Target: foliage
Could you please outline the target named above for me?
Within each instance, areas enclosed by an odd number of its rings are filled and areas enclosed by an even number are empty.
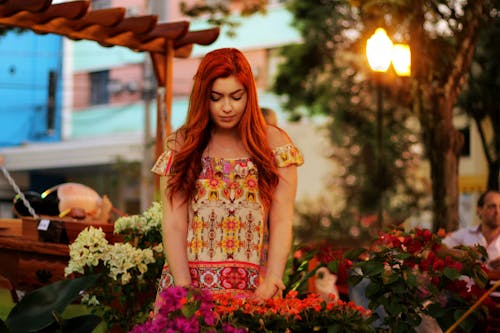
[[[234,37],[234,29],[239,26],[239,22],[234,17],[231,17],[235,10],[232,6],[231,1],[202,2],[188,3],[182,0],[180,4],[180,9],[183,14],[189,17],[205,17],[208,23],[217,26],[224,26],[228,27],[227,35]],[[259,13],[266,13],[266,7],[268,0],[254,0],[252,1],[245,1],[241,2],[241,7],[239,10],[239,14],[244,17]]]
[[[428,315],[435,318],[442,328],[447,328],[475,303],[484,292],[487,281],[486,271],[480,261],[480,256],[485,254],[484,248],[472,249],[468,248],[464,255],[460,257],[450,255],[441,245],[441,236],[426,229],[413,229],[405,232],[402,228],[394,228],[378,237],[369,249],[356,249],[346,255],[354,262],[351,275],[347,281],[354,286],[363,281],[369,282],[364,292],[371,310],[383,308],[382,323],[383,327],[389,327],[392,333],[413,331],[420,324],[422,315]],[[471,327],[477,327],[477,323],[484,322],[487,312],[486,305],[477,310],[459,326],[466,332],[471,332]],[[377,311],[373,311],[374,319],[378,316]]]
[[[326,241],[338,245],[347,245],[345,246],[361,245],[371,241],[376,235],[377,227],[375,215],[361,216],[355,213],[355,209],[345,210],[335,215],[328,207],[313,209],[297,205],[296,214],[298,222],[294,228],[295,234],[298,242],[302,243],[306,243]]]
[[[0,331],[5,333],[10,332],[14,333],[21,332],[42,332],[81,333],[91,333],[102,319],[94,315],[84,315],[71,318],[63,318],[61,314],[67,306],[77,299],[81,291],[93,287],[98,279],[98,275],[89,275],[83,277],[67,280],[58,281],[35,290],[26,295],[12,308],[5,322],[0,321]]]
[[[154,318],[143,324],[136,326],[131,333],[176,332],[225,332],[229,333],[250,332],[304,332],[308,331],[321,332],[372,332],[368,318],[369,312],[353,304],[340,301],[325,302],[318,295],[309,294],[299,298],[297,292],[291,291],[283,298],[272,299],[264,302],[228,294],[215,294],[190,288],[174,287],[163,291],[158,314]]]
[[[480,30],[489,23],[494,1],[470,1],[452,2],[436,0],[420,2],[407,0],[397,1],[382,1],[384,6],[376,6],[377,1],[359,1],[359,9],[363,14],[361,19],[364,26],[371,29],[376,26],[387,27],[390,36],[401,37],[408,42],[413,54],[411,62],[410,91],[411,106],[420,123],[420,132],[425,154],[429,161],[432,190],[433,231],[443,228],[454,231],[458,225],[458,165],[463,143],[463,138],[460,132],[455,128],[454,113],[458,95],[461,90],[469,68]]]
[[[284,59],[275,81],[274,91],[287,97],[285,107],[294,119],[309,114],[325,114],[330,120],[332,142],[341,144],[335,155],[346,154],[340,164],[345,170],[339,177],[342,186],[353,187],[347,182],[354,182],[352,204],[345,204],[348,209],[374,203],[380,203],[391,210],[394,203],[403,203],[397,214],[408,212],[404,205],[413,210],[423,203],[422,198],[430,189],[417,178],[408,182],[404,179],[416,175],[403,164],[414,165],[424,153],[431,165],[433,213],[435,231],[442,227],[452,231],[458,225],[458,158],[461,150],[462,140],[452,121],[454,107],[468,68],[479,30],[487,23],[488,13],[492,8],[492,1],[445,2],[441,1],[387,1],[369,0],[355,1],[291,0],[286,4],[295,17],[293,25],[299,29],[304,43],[285,47],[281,54]],[[395,42],[408,42],[414,54],[412,61],[412,74],[410,78],[397,78],[391,68],[378,83],[364,58],[364,46],[368,36],[379,26],[384,27]],[[370,82],[382,85],[384,118],[382,143],[383,159],[382,165],[374,174],[373,166],[376,155],[374,147],[375,119],[374,110],[377,105]],[[407,121],[417,119],[420,125],[408,131]],[[423,142],[416,155],[414,149],[416,141]],[[371,212],[361,209],[362,216]]]
[[[333,147],[328,155],[338,167],[327,182],[330,188],[343,188],[340,196],[343,200],[341,209],[333,212],[330,206],[321,207],[311,212],[331,227],[320,227],[335,237],[348,234],[351,226],[360,226],[361,219],[376,213],[381,205],[385,209],[388,223],[403,220],[416,211],[426,208],[427,203],[424,199],[430,190],[424,179],[416,170],[420,164],[422,149],[420,145],[415,116],[408,107],[408,79],[397,78],[392,71],[387,73],[385,80],[369,76],[362,46],[363,27],[360,22],[360,12],[347,1],[306,1],[297,0],[288,2],[288,7],[294,16],[294,24],[301,32],[304,43],[285,46],[280,53],[285,60],[280,66],[273,88],[276,93],[287,96],[285,106],[292,120],[307,116],[322,115],[327,117],[326,128]],[[384,98],[382,125],[381,150],[375,139],[377,130],[375,91],[381,88]],[[359,227],[359,232],[368,231],[361,237],[370,236],[378,226],[374,225],[368,229]],[[302,224],[306,229],[309,222],[304,218],[311,210],[307,206]],[[319,230],[311,227],[311,231]],[[380,163],[379,169],[375,163]]]
[[[499,189],[499,180],[498,176],[500,169],[500,106],[496,94],[500,88],[500,64],[498,60],[500,56],[500,47],[497,42],[497,38],[500,32],[500,19],[497,15],[493,20],[493,24],[482,31],[479,38],[478,45],[475,51],[473,63],[469,71],[468,81],[465,89],[460,96],[459,101],[459,106],[474,120],[480,135],[483,149],[488,167],[488,174],[487,189]]]
[[[161,222],[162,216],[161,205],[156,202],[140,216],[122,217],[115,222],[115,232],[123,237],[124,242],[109,243],[101,229],[90,227],[82,231],[70,246],[70,260],[65,270],[66,275],[85,275],[97,273],[101,274],[97,285],[86,292],[82,298],[82,302],[90,307],[92,313],[100,315],[106,322],[108,327],[119,326],[127,330],[137,323],[145,320],[152,309],[152,305],[155,297],[155,289],[151,286],[156,286],[164,261],[163,249],[161,243]]]

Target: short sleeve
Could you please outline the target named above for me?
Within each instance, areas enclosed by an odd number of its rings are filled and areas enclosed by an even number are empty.
[[[165,176],[169,173],[172,163],[174,153],[170,150],[165,150],[159,157],[156,161],[151,170],[154,173],[161,176]]]
[[[274,156],[277,162],[278,167],[282,168],[294,165],[299,166],[304,163],[303,157],[301,153],[295,145],[289,143],[288,144],[274,148],[273,151]]]

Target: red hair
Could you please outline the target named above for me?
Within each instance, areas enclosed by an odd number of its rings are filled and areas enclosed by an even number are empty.
[[[238,50],[234,48],[223,48],[207,53],[202,60],[194,77],[194,82],[189,102],[189,106],[185,124],[177,131],[174,137],[176,150],[173,161],[171,176],[168,184],[170,188],[170,200],[175,192],[181,193],[188,200],[193,198],[196,188],[196,182],[201,171],[201,161],[202,155],[209,142],[212,129],[214,125],[209,114],[210,93],[215,79],[224,78],[234,75],[245,88],[248,96],[245,110],[237,128],[244,146],[258,170],[259,191],[261,200],[266,207],[270,206],[273,193],[279,181],[279,174],[272,150],[268,143],[266,132],[266,124],[259,107],[256,86],[251,67],[244,55]]]

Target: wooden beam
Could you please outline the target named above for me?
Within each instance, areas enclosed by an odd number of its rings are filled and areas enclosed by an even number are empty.
[[[209,45],[213,43],[218,37],[219,33],[219,28],[215,28],[211,29],[196,31],[190,31],[183,35],[185,36],[175,40],[175,48],[180,48],[186,45],[190,44]]]
[[[157,15],[149,15],[125,18],[126,9],[121,7],[98,10],[89,10],[89,1],[79,0],[51,5],[51,0],[0,0],[0,25],[25,28],[40,34],[52,33],[64,36],[74,40],[92,40],[106,47],[119,46],[126,47],[138,52],[148,52],[163,53],[167,47],[167,41],[173,41],[174,56],[184,58],[190,55],[193,44],[207,45],[215,41],[219,34],[218,28],[189,32],[189,21],[170,22],[157,24]]]
[[[79,19],[85,16],[89,6],[89,1],[73,1],[71,2],[61,3],[52,5],[44,12],[37,15],[40,18],[38,22],[45,22],[57,18],[63,18],[73,20]]]
[[[135,34],[144,34],[148,33],[154,29],[157,23],[158,16],[154,15],[145,15],[147,16],[132,17],[128,17],[123,19],[114,29],[117,32],[122,32],[129,31]]]
[[[86,15],[80,19],[72,21],[68,21],[68,25],[77,30],[82,29],[90,25],[101,25],[105,27],[112,27],[118,25],[124,18],[126,13],[126,9],[122,7],[118,7],[116,8],[111,8],[98,10],[94,10],[88,11]]]
[[[177,21],[179,22],[163,23],[159,23],[152,31],[147,34],[143,36],[143,40],[146,41],[159,37],[165,38],[170,40],[174,40],[180,38],[185,35],[188,31],[189,27],[189,21]]]
[[[49,8],[51,4],[52,0],[22,0],[18,1],[4,1],[0,6],[0,16],[7,16],[11,15],[20,11],[41,12]]]
[[[178,48],[179,47],[175,47],[175,58],[187,58],[191,55],[194,44],[189,44]]]

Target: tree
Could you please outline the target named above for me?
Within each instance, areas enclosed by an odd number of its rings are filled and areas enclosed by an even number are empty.
[[[412,76],[414,104],[414,109],[418,114],[422,127],[422,133],[431,167],[431,175],[433,195],[434,231],[443,228],[450,230],[458,228],[458,168],[459,158],[463,143],[463,135],[452,125],[453,111],[470,65],[480,30],[489,20],[493,5],[491,1],[467,1],[460,10],[455,8],[455,2],[439,1],[431,1],[417,2],[407,1],[407,6],[402,8],[411,15],[406,19],[410,38],[410,45],[413,50],[418,50],[418,56],[413,57],[412,64],[413,72]],[[437,26],[445,22],[447,31],[440,33]],[[430,22],[435,28],[429,31],[425,28]]]
[[[414,1],[408,0],[396,1],[317,1],[292,0],[290,7],[298,20],[296,26],[304,32],[304,45],[311,43],[311,47],[296,46],[294,51],[289,49],[284,54],[286,60],[281,69],[277,82],[277,92],[290,96],[287,106],[296,109],[307,104],[316,113],[317,107],[325,97],[318,83],[328,73],[334,73],[333,69],[325,72],[328,66],[335,67],[335,63],[340,57],[339,51],[349,48],[352,53],[362,54],[361,46],[365,44],[366,38],[377,26],[385,27],[389,34],[407,39],[414,54],[412,61],[412,76],[410,80],[411,106],[420,121],[422,138],[431,167],[433,206],[433,227],[435,231],[441,228],[452,230],[458,226],[458,159],[464,139],[452,123],[454,106],[470,65],[480,29],[487,23],[493,5],[491,1],[467,1],[461,7],[454,1]],[[321,45],[327,38],[319,38],[326,34],[331,38],[326,48]],[[319,21],[303,29],[310,19]],[[316,12],[324,12],[323,16],[314,17]],[[344,38],[349,31],[350,39]],[[323,41],[315,43],[314,39]]]
[[[375,90],[373,79],[367,78],[366,65],[362,43],[359,37],[353,39],[352,35],[361,29],[359,11],[346,1],[318,1],[291,1],[288,6],[294,17],[294,24],[303,34],[303,43],[284,47],[281,53],[286,59],[279,68],[274,88],[277,93],[287,95],[286,110],[290,110],[292,118],[297,119],[304,115],[326,114],[330,120],[327,125],[334,148],[331,156],[339,165],[340,173],[336,174],[333,187],[343,187],[344,208],[338,217],[328,206],[320,212],[298,212],[304,222],[297,234],[305,240],[317,239],[320,234],[336,242],[354,238],[361,240],[373,234],[382,227],[367,216],[376,214],[381,204],[386,214],[383,224],[398,223],[406,219],[421,203],[424,190],[416,185],[421,183],[412,171],[420,156],[414,150],[417,136],[409,125],[413,116],[409,108],[409,88],[407,80],[400,80],[392,73],[387,73],[387,80],[381,82],[384,95],[400,103],[385,103],[384,113],[383,159],[382,168],[374,168],[374,163],[377,159],[376,130]]]
[[[467,87],[460,97],[459,104],[470,117],[474,120],[479,132],[488,167],[487,189],[499,189],[500,155],[500,105],[497,94],[500,89],[500,64],[498,60],[500,57],[500,47],[497,42],[497,38],[500,33],[500,19],[496,17],[493,24],[481,33],[474,57],[473,65],[469,73],[469,77]],[[490,127],[488,132],[487,126]]]

